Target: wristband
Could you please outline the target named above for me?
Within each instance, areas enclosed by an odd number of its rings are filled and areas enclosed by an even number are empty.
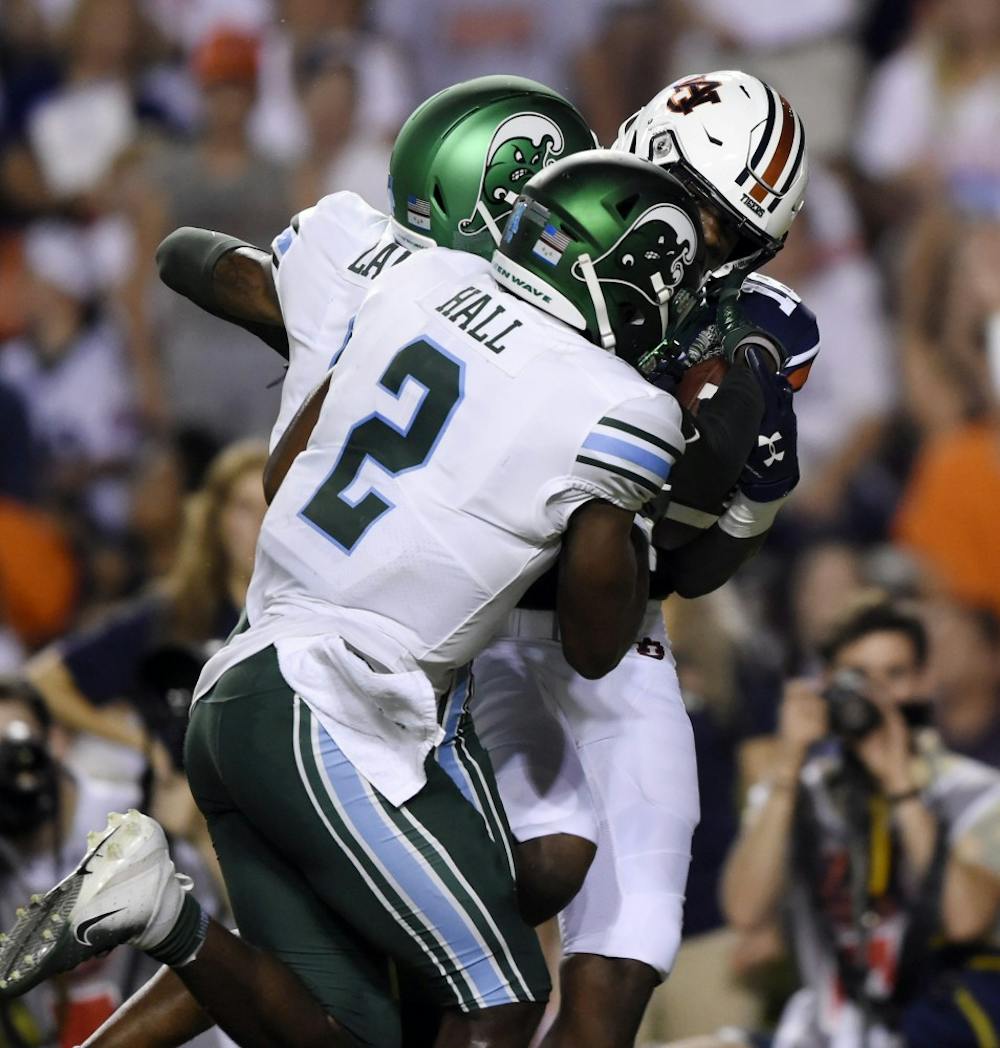
[[[742,492],[739,491],[726,511],[719,519],[719,527],[726,534],[737,539],[749,539],[762,534],[771,528],[779,510],[788,497],[787,495],[769,502],[757,502],[750,499]]]

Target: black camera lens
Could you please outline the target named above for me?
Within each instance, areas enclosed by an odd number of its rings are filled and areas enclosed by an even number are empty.
[[[835,735],[846,740],[857,740],[866,736],[882,722],[882,716],[877,706],[867,697],[865,677],[855,670],[841,670],[833,678],[822,694],[827,703],[830,728]]]

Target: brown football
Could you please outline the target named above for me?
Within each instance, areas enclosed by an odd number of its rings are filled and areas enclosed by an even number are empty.
[[[697,414],[701,401],[709,399],[715,394],[719,385],[729,369],[729,365],[723,356],[710,358],[692,366],[685,372],[677,388],[677,398],[683,407],[693,414]]]

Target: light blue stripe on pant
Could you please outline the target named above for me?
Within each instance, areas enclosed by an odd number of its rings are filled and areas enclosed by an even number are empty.
[[[480,1007],[492,1007],[517,1001],[507,981],[469,913],[432,870],[434,864],[443,864],[442,852],[424,836],[417,842],[407,839],[381,808],[370,787],[323,728],[319,725],[318,757],[334,802],[341,811],[351,831],[410,904],[415,912],[455,958],[457,966],[473,984],[480,999]]]
[[[462,670],[446,702],[444,715],[441,722],[446,736],[439,745],[435,755],[440,766],[452,780],[469,803],[483,814],[478,797],[473,789],[471,780],[457,753],[458,734],[469,693],[470,672],[468,666]]]

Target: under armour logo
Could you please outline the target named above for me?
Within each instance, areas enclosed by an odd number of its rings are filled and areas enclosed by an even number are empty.
[[[777,442],[782,439],[782,435],[776,431],[771,436],[758,435],[758,448],[767,446],[770,454],[764,463],[764,467],[770,467],[774,462],[783,460],[785,452],[777,450]]]

